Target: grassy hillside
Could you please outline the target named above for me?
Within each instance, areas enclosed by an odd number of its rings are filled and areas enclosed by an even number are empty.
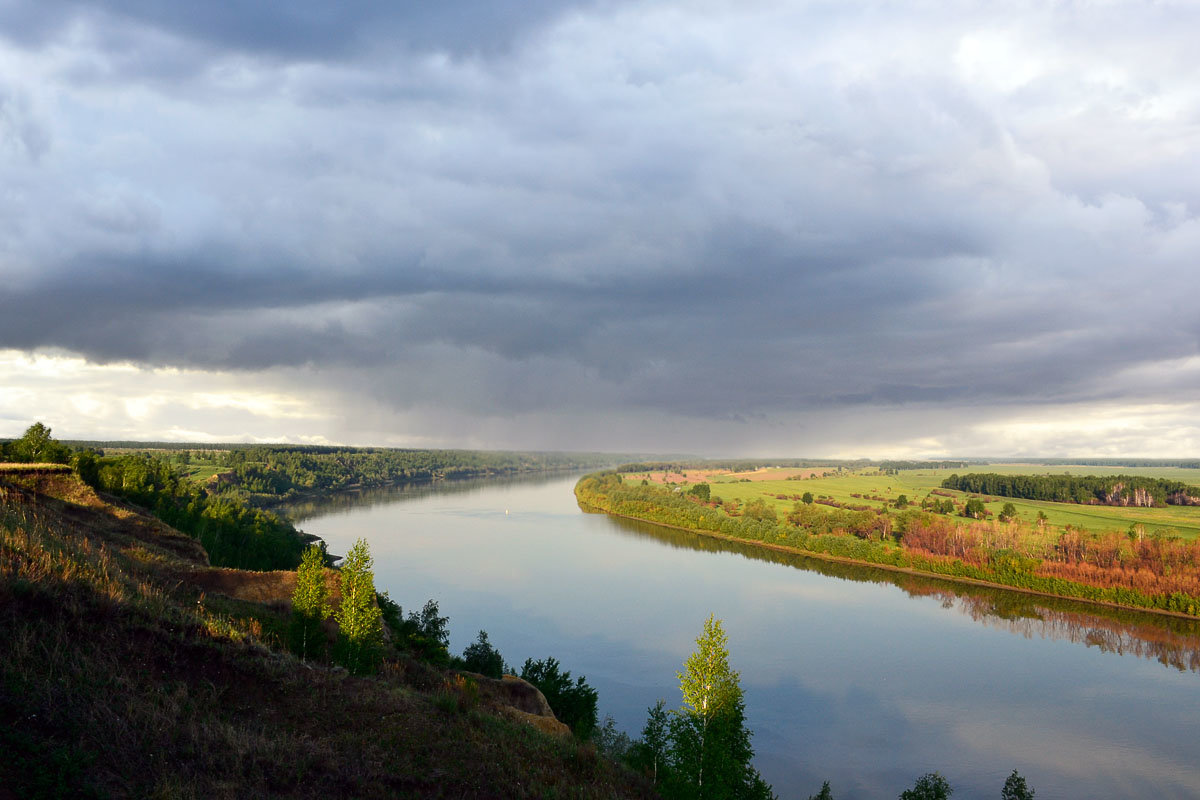
[[[0,798],[55,797],[628,797],[652,796],[641,781],[570,737],[541,732],[554,721],[516,710],[491,683],[467,681],[412,661],[390,662],[378,677],[362,678],[300,662],[277,645],[285,625],[294,572],[256,573],[210,567],[202,547],[193,539],[130,507],[97,495],[69,473],[18,471],[0,473],[0,753]]]

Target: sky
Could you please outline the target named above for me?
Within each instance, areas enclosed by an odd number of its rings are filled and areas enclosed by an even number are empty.
[[[16,436],[37,419],[63,438],[344,443],[362,445],[852,457],[1200,455],[1200,4],[1168,1],[893,2],[533,0],[527,3],[219,0],[0,0],[0,436]]]

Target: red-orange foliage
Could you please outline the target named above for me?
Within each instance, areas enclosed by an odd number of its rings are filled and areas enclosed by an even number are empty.
[[[961,559],[966,562],[979,565],[985,562],[985,556],[982,546],[982,539],[976,525],[962,525],[941,517],[931,517],[927,519],[915,519],[910,521],[901,539],[903,546],[908,549],[932,555],[946,556]]]
[[[1200,573],[1194,567],[1159,575],[1145,567],[1130,568],[1116,567],[1105,568],[1091,563],[1069,563],[1046,561],[1036,570],[1037,574],[1060,578],[1100,587],[1124,587],[1138,590],[1148,595],[1170,594],[1178,591],[1194,597],[1200,596]]]
[[[1033,539],[1022,536],[1022,529],[1014,524],[957,521],[937,516],[912,518],[900,540],[905,549],[927,555],[955,558],[979,566],[986,564],[989,554],[1001,549],[1011,549],[1042,557],[1035,574],[1069,580],[1100,587],[1127,587],[1152,595],[1180,592],[1200,598],[1200,540],[1192,542],[1155,536],[1139,539],[1113,532],[1097,535],[1068,525],[1060,535],[1057,543],[1046,552],[1030,553],[1021,543]]]

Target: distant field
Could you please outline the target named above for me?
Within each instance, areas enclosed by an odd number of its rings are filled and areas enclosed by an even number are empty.
[[[956,469],[906,470],[887,475],[872,471],[845,473],[827,470],[761,470],[754,473],[720,473],[713,471],[688,470],[683,478],[679,472],[667,477],[669,481],[694,483],[705,481],[711,485],[713,496],[747,502],[761,497],[781,512],[790,509],[794,501],[791,497],[810,492],[816,497],[825,496],[842,503],[875,507],[894,502],[903,493],[911,503],[917,504],[934,490],[948,493],[961,504],[970,494],[940,488],[941,482],[951,474],[987,473],[1045,475],[1069,473],[1077,475],[1136,475],[1168,479],[1200,487],[1200,470],[1169,467],[1110,467],[989,464]],[[1082,527],[1092,532],[1126,531],[1135,523],[1145,524],[1147,533],[1158,531],[1190,539],[1200,537],[1200,507],[1174,506],[1151,508],[1082,505],[1006,498],[984,503],[988,511],[996,516],[1007,501],[1012,503],[1022,521],[1034,523],[1040,510],[1047,516],[1049,525]],[[817,477],[794,480],[785,479],[798,473],[818,473]],[[641,480],[647,473],[626,475],[629,481]],[[651,481],[663,482],[663,473],[651,473]],[[774,495],[785,495],[790,499],[779,499]]]
[[[203,483],[207,482],[209,478],[225,470],[221,467],[209,465],[194,465],[184,469],[188,478],[196,482]]]
[[[753,482],[782,481],[791,478],[810,478],[816,476],[822,476],[833,471],[829,468],[766,468],[745,472],[731,472],[724,470],[689,469],[681,472],[646,471],[628,474],[630,478],[644,478],[659,484],[670,482],[680,483],[686,481],[690,483],[705,482],[735,481],[744,480]]]

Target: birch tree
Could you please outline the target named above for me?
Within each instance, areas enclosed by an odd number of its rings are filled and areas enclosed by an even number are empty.
[[[685,661],[683,671],[678,673],[684,705],[670,720],[671,754],[671,782],[666,788],[668,796],[709,800],[735,800],[772,797],[771,790],[750,764],[753,754],[750,742],[751,732],[745,728],[744,702],[738,672],[729,666],[727,638],[720,621],[710,614],[697,641],[697,649]]]
[[[321,624],[332,612],[325,574],[325,553],[319,545],[313,544],[303,554],[301,563],[297,570],[296,584],[292,600],[292,631],[293,647],[304,660],[318,653],[318,644],[324,641]]]
[[[366,540],[359,538],[350,549],[340,565],[342,602],[334,615],[339,627],[339,649],[342,663],[352,672],[358,674],[374,671],[381,656],[382,642],[382,613],[377,603],[372,570],[373,562]]]

